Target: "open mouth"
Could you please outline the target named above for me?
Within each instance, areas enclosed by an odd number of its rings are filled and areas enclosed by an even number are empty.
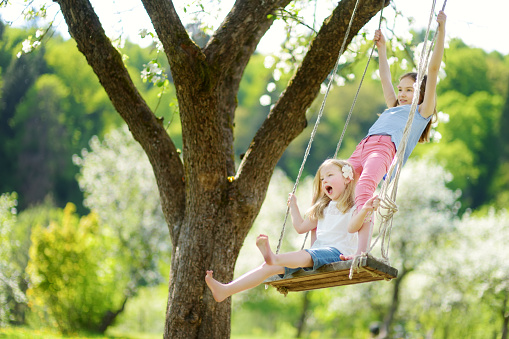
[[[325,186],[325,189],[328,194],[331,195],[333,191],[333,188],[330,186]]]

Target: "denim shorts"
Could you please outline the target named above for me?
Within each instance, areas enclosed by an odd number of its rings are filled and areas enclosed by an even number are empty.
[[[291,268],[285,267],[285,271],[284,275],[279,275],[283,278],[287,278],[290,275],[302,269],[306,271],[310,271],[315,270],[319,268],[324,265],[335,262],[341,261],[340,256],[342,253],[337,249],[333,247],[327,247],[325,248],[316,248],[304,249],[311,255],[313,262],[313,267],[297,268]]]

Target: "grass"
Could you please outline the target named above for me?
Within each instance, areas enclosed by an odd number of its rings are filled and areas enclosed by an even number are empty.
[[[68,338],[79,339],[156,339],[154,338],[160,339],[162,335],[147,334],[139,333],[131,333],[127,335],[119,333],[110,333],[106,335],[85,334],[63,335],[56,331],[45,329],[38,330],[18,327],[11,327],[7,328],[0,328],[0,338],[17,339],[64,339]]]
[[[66,336],[59,333],[59,332],[46,329],[39,330],[17,327],[11,327],[7,328],[0,328],[0,339],[15,339],[65,339],[69,338],[76,339],[157,339],[162,339],[162,334],[158,335],[138,333],[130,333],[128,336],[124,334],[111,331],[108,332],[109,334],[105,336],[104,335],[80,334]],[[231,334],[231,339],[267,339],[266,335],[257,336],[255,335],[235,335]]]

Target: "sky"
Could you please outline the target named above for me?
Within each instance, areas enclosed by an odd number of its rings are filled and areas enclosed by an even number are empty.
[[[506,35],[509,33],[509,22],[507,15],[509,8],[509,2],[504,0],[486,0],[482,1],[474,0],[451,0],[446,3],[445,12],[447,16],[446,31],[446,35],[450,38],[460,38],[469,46],[481,48],[489,52],[496,50],[504,54],[509,54],[509,43]],[[395,0],[397,7],[405,13],[407,13],[415,18],[417,26],[426,27],[432,2],[423,0]],[[437,1],[438,10],[442,8],[443,1]]]
[[[503,54],[509,54],[509,44],[506,37],[509,32],[509,22],[507,15],[509,8],[509,2],[500,0],[448,0],[445,11],[447,15],[446,37],[451,38],[460,37],[468,46],[481,48],[489,52],[496,50]],[[130,40],[143,46],[151,43],[147,38],[141,39],[138,33],[140,29],[147,29],[153,31],[149,18],[144,9],[140,0],[90,0],[96,11],[109,37],[121,34],[120,32]],[[427,28],[432,0],[393,0],[393,5],[406,16],[415,18],[414,24],[410,27],[400,19],[397,20],[396,32],[401,32],[410,28],[418,30]],[[206,10],[210,9],[211,14],[219,8],[219,14],[205,16],[217,27],[233,4],[234,0],[223,0],[219,1],[203,0]],[[20,26],[24,24],[20,13],[24,5],[23,0],[11,0],[11,8],[0,8],[0,17],[4,20],[12,21],[14,26]],[[280,36],[281,26],[275,25],[261,41],[259,47],[259,52],[264,52],[274,45],[275,39]],[[196,7],[184,5],[198,1],[184,0],[173,0],[183,22],[196,11]],[[338,1],[321,1],[317,2],[323,7],[318,9],[318,17],[326,17],[331,11],[327,8]],[[63,36],[68,37],[67,29],[62,17],[57,14],[56,19],[57,28]],[[52,18],[58,10],[58,5],[54,2],[49,1],[48,16]],[[374,32],[378,24],[377,16],[366,27],[368,33]],[[384,15],[389,22],[394,23],[394,12],[390,9],[384,9]],[[442,8],[443,0],[437,0],[436,11]]]

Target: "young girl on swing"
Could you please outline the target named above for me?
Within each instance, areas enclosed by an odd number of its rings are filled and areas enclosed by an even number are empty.
[[[397,87],[399,93],[396,94],[392,85],[390,69],[387,58],[385,39],[380,30],[377,30],[374,37],[379,55],[379,69],[383,92],[388,109],[382,113],[370,129],[366,138],[361,141],[348,161],[353,165],[357,182],[355,196],[355,204],[359,210],[373,194],[379,183],[389,169],[403,136],[403,132],[409,115],[414,94],[414,85],[417,80],[417,73],[403,74]],[[438,28],[437,40],[429,63],[427,77],[425,76],[421,84],[418,105],[411,128],[403,160],[403,165],[418,142],[425,142],[429,140],[432,120],[436,117],[436,88],[438,76],[444,50],[446,14],[441,10],[437,16]],[[349,260],[367,250],[371,237],[370,226],[373,222],[370,218],[356,227],[349,228],[349,232],[358,232],[358,247],[355,255],[348,256],[342,255],[341,260]]]
[[[265,259],[265,263],[227,284],[222,284],[213,278],[213,271],[206,271],[205,280],[216,301],[220,302],[234,294],[257,286],[269,277],[278,274],[288,275],[302,268],[309,269],[316,269],[328,263],[340,261],[340,254],[352,254],[357,246],[357,234],[348,232],[348,228],[359,228],[367,214],[377,208],[379,203],[377,197],[369,198],[360,211],[353,218],[355,184],[351,165],[344,160],[328,159],[319,168],[314,178],[312,206],[308,211],[305,219],[301,216],[295,195],[291,194],[288,200],[293,226],[298,233],[302,234],[313,230],[312,245],[310,249],[280,254],[276,254],[271,250],[268,237],[262,234],[256,239],[256,244]]]

